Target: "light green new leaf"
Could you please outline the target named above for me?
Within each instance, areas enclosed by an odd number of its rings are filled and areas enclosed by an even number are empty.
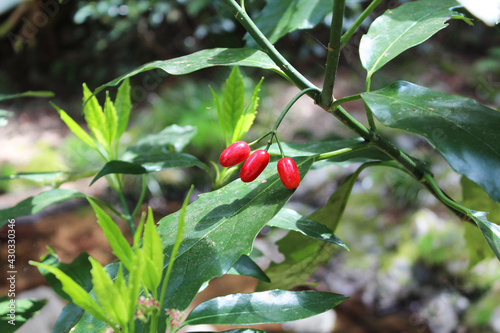
[[[184,56],[167,60],[150,62],[139,67],[130,72],[119,77],[97,88],[95,94],[99,93],[106,87],[115,86],[125,79],[143,72],[155,69],[159,69],[171,75],[182,75],[191,73],[199,70],[216,66],[242,66],[255,67],[265,69],[270,69],[287,78],[285,74],[279,69],[266,53],[254,49],[244,48],[217,48],[213,49],[206,49]]]
[[[156,296],[156,290],[159,286],[163,270],[164,258],[162,242],[156,228],[151,207],[149,207],[147,220],[144,229],[143,244],[142,248],[145,260],[145,266],[144,275],[147,276],[145,283],[149,290],[153,292],[153,296]]]
[[[105,117],[102,109],[96,97],[94,96],[85,83],[83,85],[83,112],[87,125],[93,134],[95,139],[100,143],[103,147],[108,148],[108,142],[109,134],[106,125]]]
[[[364,100],[381,123],[387,126],[403,130],[423,136],[441,153],[454,170],[466,176],[482,187],[494,199],[500,202],[500,132],[498,128],[500,121],[500,112],[493,110],[470,99],[446,94],[407,82],[398,81],[383,89],[361,94]]]
[[[243,78],[237,66],[234,66],[224,86],[221,105],[222,109],[220,122],[224,123],[221,126],[227,130],[226,146],[230,145],[238,121],[243,111],[244,105],[244,87]]]
[[[333,293],[314,291],[296,291],[272,290],[270,291],[241,294],[232,294],[227,296],[219,297],[204,302],[199,305],[190,313],[186,319],[185,324],[195,325],[198,324],[220,324],[241,325],[271,323],[278,323],[302,319],[322,313],[336,306],[349,297]]]
[[[104,312],[111,320],[113,324],[117,324],[121,327],[124,327],[128,320],[128,299],[126,294],[121,294],[119,289],[114,284],[110,277],[101,264],[91,257],[89,257],[92,267],[91,273],[92,277],[93,289],[94,290],[98,301]]]
[[[131,317],[129,318],[132,322],[135,312],[135,309],[137,302],[132,300],[138,300],[141,287],[141,282],[143,274],[145,268],[144,259],[144,255],[142,249],[135,249],[133,256],[133,267],[129,271],[128,288],[128,292],[127,296],[130,301],[129,306],[128,312]]]
[[[254,21],[259,28],[268,39],[273,44],[286,34],[298,29],[311,29],[321,22],[333,9],[333,5],[331,0],[268,0],[266,5]],[[256,43],[251,36],[247,33],[244,38],[247,42],[247,47],[255,47]]]
[[[236,180],[218,190],[205,194],[200,195],[197,201],[188,206],[186,213],[184,230],[184,238],[175,261],[166,294],[166,308],[185,309],[204,283],[216,277],[224,275],[242,255],[248,255],[251,251],[254,239],[258,233],[274,215],[278,213],[294,192],[286,189],[282,184],[276,172],[276,163],[272,162],[255,181],[248,183]],[[180,213],[175,213],[164,218],[160,221],[158,229],[162,238],[165,253],[169,254],[175,242],[175,237]],[[313,158],[295,158],[302,180],[310,168],[313,162]]]
[[[9,208],[0,210],[0,227],[7,223],[8,219],[13,219],[18,217],[36,214],[46,208],[58,203],[66,201],[75,198],[86,198],[85,194],[74,190],[62,189],[52,189],[28,198]]]
[[[336,244],[347,250],[349,250],[347,246],[336,236],[333,233],[328,227],[314,220],[306,218],[295,211],[290,209],[282,209],[276,216],[267,223],[268,226],[281,228],[298,232],[306,236],[327,242]]]
[[[0,331],[3,333],[12,333],[16,331],[27,321],[39,312],[48,301],[44,299],[40,300],[36,299],[19,299],[11,298],[6,295],[0,297]],[[11,300],[15,301],[14,313],[11,312]],[[13,323],[9,323],[10,320]]]
[[[126,129],[129,121],[130,114],[132,107],[130,96],[130,86],[129,79],[125,79],[118,89],[114,105],[116,110],[118,126],[117,127],[116,138],[118,139],[122,136]]]
[[[359,48],[360,57],[363,66],[367,71],[369,77],[391,60],[406,50],[423,42],[448,25],[444,23],[451,18],[464,18],[458,15],[452,16],[457,13],[453,9],[461,6],[454,0],[421,0],[413,2],[407,2],[396,8],[387,10],[384,14],[376,19],[371,25],[367,34],[362,37]]]
[[[234,131],[232,137],[231,143],[241,140],[251,127],[254,121],[256,116],[259,99],[258,95],[263,81],[263,77],[257,85],[252,95],[251,101],[244,108],[235,126]]]
[[[108,146],[111,147],[113,146],[113,141],[116,141],[116,136],[118,124],[117,112],[109,96],[109,92],[106,92],[106,98],[104,108],[104,112],[105,124],[103,124],[106,129],[104,133],[107,133]]]
[[[92,148],[97,149],[96,145],[93,138],[82,129],[66,112],[61,109],[56,105],[54,103],[50,102],[50,103],[58,112],[61,118],[71,131],[86,144]]]
[[[131,270],[132,266],[133,254],[131,247],[119,228],[116,224],[107,213],[103,210],[91,199],[87,198],[93,209],[97,217],[97,221],[100,226],[103,230],[104,234],[113,250],[113,252],[128,270]]]
[[[63,291],[70,296],[73,302],[98,319],[102,321],[108,321],[106,314],[93,298],[89,294],[89,293],[67,275],[59,269],[55,267],[48,265],[32,261],[29,261],[30,264],[46,270],[53,274],[61,281],[62,285]]]

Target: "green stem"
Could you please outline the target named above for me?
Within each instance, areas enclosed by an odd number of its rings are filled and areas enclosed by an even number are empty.
[[[333,91],[338,65],[341,48],[341,39],[345,6],[345,0],[334,0],[333,7],[333,14],[330,31],[330,37],[328,47],[327,59],[324,77],[323,88],[320,99],[320,105],[322,106],[329,107],[333,101]]]
[[[361,94],[357,94],[355,95],[354,95],[343,97],[334,101],[331,105],[331,109],[335,109],[342,104],[353,101],[361,99]]]
[[[239,6],[235,0],[223,0],[235,17],[263,50],[264,50],[275,63],[285,74],[288,79],[301,90],[308,88],[317,88],[289,63],[264,35],[247,14],[244,9]],[[312,98],[316,98],[316,96],[311,93],[310,95]]]
[[[135,208],[134,209],[131,216],[132,220],[134,220],[144,200],[146,194],[147,186],[147,175],[145,174],[143,174],[141,178],[142,178],[142,184],[141,193],[138,201]]]
[[[247,144],[250,146],[251,146],[257,143],[269,135],[273,133],[270,131],[266,133],[257,139],[253,141],[250,143]]]
[[[341,48],[343,48],[349,41],[352,36],[359,27],[363,22],[380,3],[383,0],[374,0],[361,14],[356,20],[353,24],[344,34],[341,38]]]
[[[376,133],[377,131],[376,126],[374,121],[374,117],[372,112],[369,106],[365,102],[365,107],[366,115],[370,128],[370,129]],[[371,74],[367,74],[367,76],[365,84],[365,92],[369,92],[370,91],[371,83]]]
[[[315,161],[319,161],[329,159],[336,157],[338,157],[345,154],[364,149],[371,147],[374,144],[371,142],[361,142],[352,146],[329,152],[320,154],[315,157]]]
[[[120,217],[121,219],[126,220],[127,220],[127,216],[123,214],[116,210],[116,209],[106,202],[98,198],[93,196],[89,196],[90,198],[100,204],[100,205],[105,207],[110,210],[116,215]]]
[[[296,103],[299,98],[306,94],[310,92],[315,91],[319,92],[318,88],[312,87],[314,88],[308,88],[304,89],[297,94],[286,106],[276,121],[271,131],[272,134],[276,133],[279,126],[286,115],[292,106]]]
[[[132,235],[134,235],[136,230],[132,216],[130,213],[130,211],[126,202],[126,198],[125,198],[123,185],[118,175],[115,174],[115,179],[118,185],[118,189],[117,193],[119,197],[121,203],[126,216],[126,221],[131,231]]]

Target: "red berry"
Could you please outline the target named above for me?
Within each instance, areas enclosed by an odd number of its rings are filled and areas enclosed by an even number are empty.
[[[246,142],[242,141],[237,141],[229,146],[221,153],[219,161],[222,166],[226,167],[230,167],[238,164],[244,161],[249,155],[251,151],[250,147]]]
[[[249,156],[243,165],[240,172],[240,177],[243,182],[250,182],[256,179],[262,172],[266,167],[270,160],[270,156],[267,151],[261,150],[257,150]]]
[[[286,157],[282,157],[279,161],[277,166],[279,175],[281,180],[285,187],[292,190],[298,187],[300,183],[300,174],[297,166],[293,159]]]

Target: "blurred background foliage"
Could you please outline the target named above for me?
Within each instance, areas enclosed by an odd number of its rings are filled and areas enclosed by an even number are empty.
[[[458,221],[412,179],[400,173],[379,169],[371,169],[362,173],[353,190],[344,219],[338,230],[338,236],[351,247],[351,252],[336,253],[325,271],[318,271],[315,278],[331,290],[361,299],[368,315],[381,316],[401,312],[421,318],[425,328],[437,332],[453,332],[445,327],[463,327],[473,332],[500,332],[500,320],[492,324],[494,317],[500,318],[500,266],[476,228]],[[206,48],[221,47],[243,47],[244,30],[234,22],[219,0],[64,0],[60,3],[55,0],[1,0],[0,5],[0,92],[6,94],[29,90],[47,90],[56,92],[56,102],[81,122],[81,86],[84,81],[92,89],[149,61],[177,57]],[[425,43],[403,54],[374,77],[372,88],[377,89],[401,79],[449,93],[473,98],[496,109],[500,104],[500,27],[487,27],[477,20],[473,28],[460,21],[452,21],[450,26]],[[210,69],[184,77],[169,77],[157,72],[149,72],[132,78],[134,106],[132,125],[122,140],[131,144],[146,134],[155,133],[170,125],[197,126],[197,134],[186,150],[205,161],[216,160],[223,146],[212,95],[208,86],[219,92],[230,69]],[[16,172],[96,169],[101,166],[98,156],[86,148],[72,135],[51,145],[42,140],[33,144],[35,152],[27,158],[5,161],[0,164],[0,177]],[[500,205],[494,202],[475,184],[456,175],[425,140],[390,130],[386,133],[400,146],[427,161],[447,192],[473,209],[490,212],[489,220],[500,221]],[[291,33],[277,42],[276,47],[309,78],[321,80],[328,37],[328,17],[318,27]],[[311,171],[289,205],[306,215],[322,205],[338,186],[342,178],[354,171],[353,166],[331,166]],[[257,120],[248,137],[257,137],[271,125],[286,102],[281,93],[286,90],[275,75],[244,68],[245,86],[251,91],[262,75],[266,76],[262,88]],[[200,191],[209,190],[208,178],[196,170],[167,170],[149,177],[149,203],[161,211],[163,200],[180,200],[187,185],[195,181]],[[360,38],[373,18],[405,1],[385,0],[342,52],[339,73],[342,93],[357,93],[365,82],[357,51]],[[338,136],[343,131],[335,126],[327,131],[318,130],[321,120],[314,122],[296,110],[288,115],[283,130],[284,140],[322,140]],[[16,111],[15,119],[36,123],[41,115],[52,117],[61,125],[56,113],[45,101],[12,100],[0,104],[1,108]],[[368,2],[359,0],[347,0],[345,26],[350,25]],[[21,191],[34,185],[17,179],[14,187],[12,182],[0,182],[0,193]],[[257,17],[266,0],[246,0],[245,4],[252,17]],[[139,184],[130,176],[128,198],[133,201]],[[364,112],[359,104],[350,109],[356,117]],[[349,311],[341,305],[338,311]]]

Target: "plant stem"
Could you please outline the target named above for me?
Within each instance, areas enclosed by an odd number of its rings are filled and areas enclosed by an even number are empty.
[[[289,80],[301,90],[308,88],[317,88],[289,63],[264,35],[247,14],[244,9],[239,6],[235,0],[223,0],[235,17],[263,50],[285,74]],[[314,99],[316,97],[311,92],[310,96]]]
[[[297,94],[286,106],[276,121],[271,131],[271,134],[276,134],[277,130],[283,119],[286,115],[292,106],[296,103],[299,98],[308,93],[314,91],[320,92],[318,88],[314,87],[312,88],[308,88],[304,89]]]
[[[120,217],[121,219],[126,220],[127,220],[127,216],[117,211],[116,209],[106,202],[98,198],[93,196],[89,196],[90,198],[100,204],[100,205],[105,207],[110,210],[116,215]]]
[[[138,201],[134,210],[133,211],[131,216],[132,220],[134,220],[144,200],[146,194],[147,186],[147,175],[145,174],[143,174],[141,178],[142,178],[142,184],[141,193]]]
[[[356,20],[353,24],[345,33],[341,38],[341,48],[343,48],[349,41],[352,36],[359,27],[363,22],[380,3],[383,0],[374,0],[361,14]]]
[[[131,231],[132,235],[134,235],[136,230],[133,219],[130,213],[128,206],[126,202],[126,198],[125,198],[123,185],[118,175],[115,174],[115,179],[118,185],[118,189],[117,193],[118,195],[123,208],[126,216],[126,221]]]
[[[333,14],[330,32],[330,38],[328,46],[327,60],[324,77],[323,88],[321,95],[320,102],[321,106],[329,107],[333,101],[333,91],[341,48],[341,37],[342,33],[345,4],[345,0],[334,0],[333,5]]]
[[[365,107],[366,115],[370,128],[370,129],[376,133],[377,131],[376,126],[374,121],[374,117],[372,112],[367,103],[365,103]],[[365,92],[369,92],[370,91],[371,83],[371,74],[369,73],[368,72],[367,77],[365,83]]]
[[[357,94],[355,95],[354,95],[343,97],[334,101],[331,105],[330,109],[335,109],[342,104],[353,101],[361,99],[361,94]]]

